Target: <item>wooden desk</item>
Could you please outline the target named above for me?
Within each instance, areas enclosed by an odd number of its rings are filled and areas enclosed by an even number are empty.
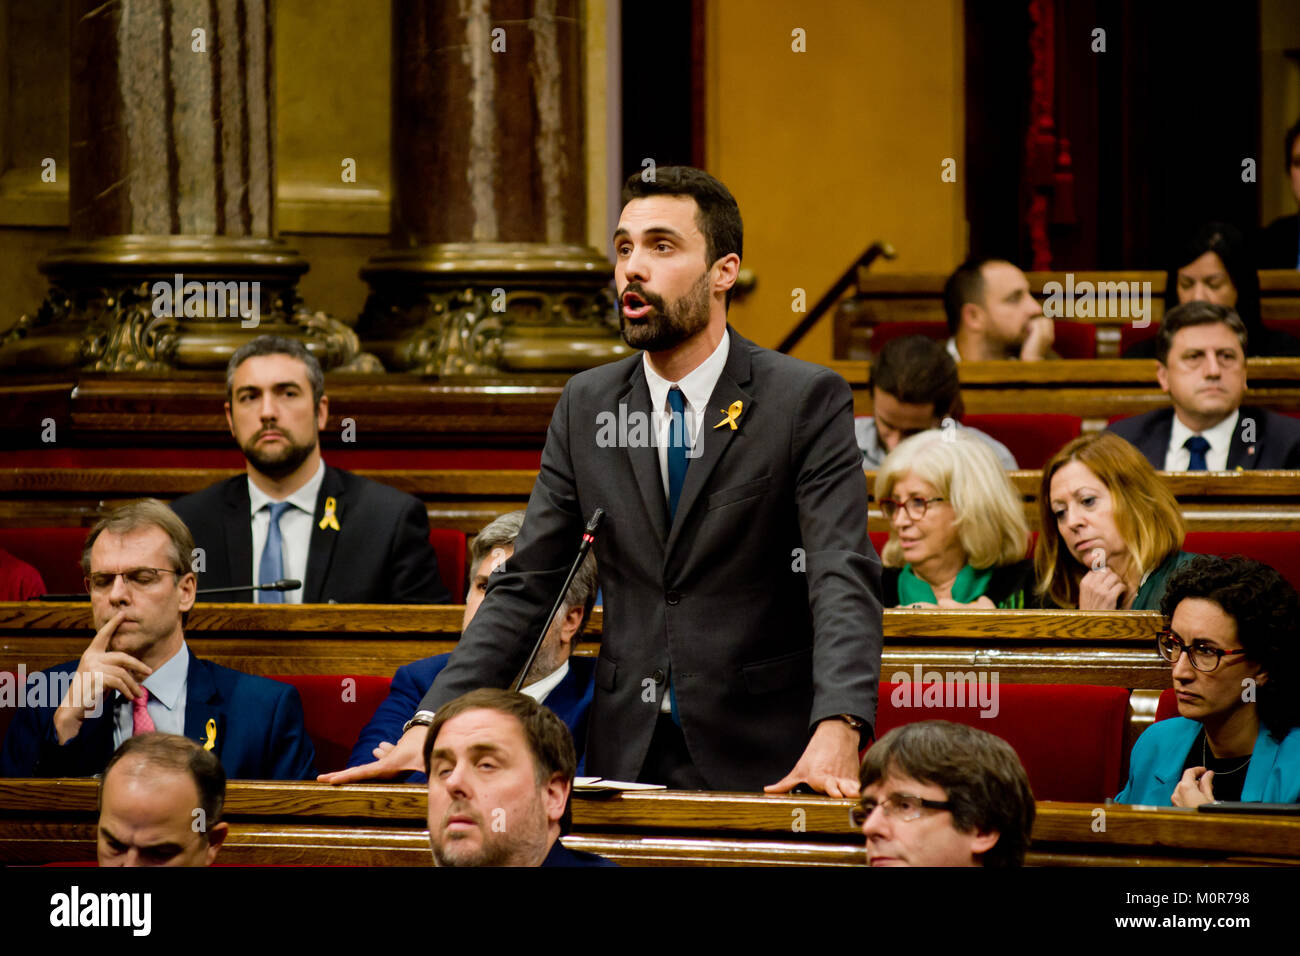
[[[625,865],[863,865],[863,838],[848,823],[849,800],[807,796],[660,791],[573,799],[573,834],[564,841],[571,847],[599,852]],[[320,784],[236,782],[229,784],[225,813],[232,830],[219,859],[226,863],[394,865],[422,866],[430,863],[426,824],[427,792],[419,785],[373,784],[331,788]],[[1084,804],[1039,802],[1029,865],[1300,865],[1300,818],[1211,815],[1190,811],[1105,807],[1105,830],[1094,830],[1097,808]],[[90,780],[0,780],[0,864],[95,859],[96,782]]]

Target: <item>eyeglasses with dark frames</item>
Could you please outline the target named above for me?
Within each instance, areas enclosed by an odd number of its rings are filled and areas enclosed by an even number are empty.
[[[92,593],[102,593],[112,589],[117,577],[121,575],[128,587],[137,590],[149,588],[160,580],[161,576],[167,574],[178,575],[182,573],[172,569],[147,568],[142,567],[129,569],[119,572],[92,572],[84,578],[87,590]]]
[[[923,498],[919,496],[914,496],[902,502],[893,499],[883,498],[878,501],[885,519],[892,521],[901,505],[909,516],[914,521],[920,521],[926,513],[929,504],[944,501],[944,497]]]
[[[1245,649],[1227,650],[1204,644],[1195,643],[1190,647],[1169,627],[1160,632],[1157,638],[1158,649],[1162,658],[1171,664],[1176,663],[1182,653],[1187,652],[1193,669],[1204,672],[1212,672],[1218,667],[1224,657],[1245,654]]]
[[[866,797],[850,809],[850,822],[855,829],[861,829],[878,805],[886,816],[905,822],[913,821],[920,817],[925,810],[952,810],[951,801],[937,801],[909,794],[895,793],[880,802]]]

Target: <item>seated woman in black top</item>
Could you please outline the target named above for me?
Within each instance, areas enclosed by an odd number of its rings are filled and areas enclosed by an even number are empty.
[[[955,428],[922,432],[898,444],[883,462],[876,479],[875,496],[891,525],[889,541],[883,550],[884,607],[938,607],[1021,608],[1034,589],[1032,562],[1025,559],[1028,535],[1021,499],[988,444]]]

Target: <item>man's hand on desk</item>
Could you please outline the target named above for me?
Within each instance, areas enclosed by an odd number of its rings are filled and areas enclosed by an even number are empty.
[[[371,763],[338,771],[318,775],[317,781],[332,784],[341,784],[376,779],[387,779],[407,771],[424,771],[423,749],[428,730],[427,726],[417,725],[410,728],[395,744],[383,742],[373,751],[376,761]]]
[[[858,768],[859,732],[839,718],[820,720],[806,749],[793,770],[782,780],[764,788],[767,793],[787,793],[802,782],[817,791],[835,797],[856,798],[859,794]]]

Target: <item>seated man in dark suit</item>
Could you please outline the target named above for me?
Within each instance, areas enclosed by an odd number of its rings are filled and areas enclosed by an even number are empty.
[[[558,838],[568,831],[571,820],[570,800],[577,760],[571,735],[556,715],[523,693],[491,689],[474,690],[443,705],[428,730],[423,749],[424,767],[429,779],[427,821],[435,866],[516,866],[577,867],[614,866],[611,862],[595,854],[567,849]]]
[[[561,613],[554,621],[521,691],[554,711],[569,728],[580,757],[585,745],[587,720],[593,696],[594,659],[571,657],[573,646],[584,627],[596,597],[597,585],[594,556],[589,553],[568,591]],[[362,732],[346,766],[362,766],[383,755],[402,736],[408,718],[417,711],[421,700],[452,655],[443,653],[400,667],[394,676],[389,694]],[[513,553],[514,543],[524,520],[524,510],[503,514],[483,528],[470,544],[472,574],[462,627],[467,627],[482,601],[490,575]],[[416,773],[407,778],[412,782],[424,782],[423,775]]]
[[[313,779],[315,751],[305,729],[302,706],[297,691],[288,685],[235,671],[194,657],[184,640],[183,619],[194,603],[196,584],[191,564],[193,541],[183,522],[161,501],[145,499],[120,506],[91,528],[82,557],[97,632],[81,658],[28,678],[66,691],[60,696],[52,689],[48,706],[19,708],[0,751],[0,777],[90,776],[102,772],[116,748],[134,735],[157,730],[191,737],[219,758],[231,779]]]
[[[221,818],[227,782],[220,761],[197,743],[182,736],[153,732],[130,737],[116,750],[105,769],[100,786],[97,852],[100,867],[172,866],[196,867],[212,865],[229,830]]]
[[[287,338],[261,336],[238,348],[228,363],[226,415],[230,428],[247,461],[246,473],[174,501],[173,507],[189,527],[204,557],[199,570],[204,588],[265,584],[286,578],[303,581],[303,588],[286,591],[247,591],[221,596],[221,600],[252,600],[255,593],[259,603],[449,603],[450,595],[440,580],[425,508],[414,496],[323,464],[318,436],[328,419],[328,399],[319,362],[299,342]]]
[[[1174,308],[1165,315],[1156,338],[1157,379],[1163,391],[1170,395],[1172,406],[1115,422],[1108,428],[1134,445],[1158,471],[1300,469],[1300,421],[1257,407],[1240,405],[1247,389],[1246,360],[1247,331],[1240,317],[1231,308],[1194,300]]]
[[[1300,214],[1293,213],[1276,219],[1262,232],[1258,257],[1260,269],[1300,269]],[[1300,120],[1285,133],[1285,168],[1293,194],[1300,203]]]

